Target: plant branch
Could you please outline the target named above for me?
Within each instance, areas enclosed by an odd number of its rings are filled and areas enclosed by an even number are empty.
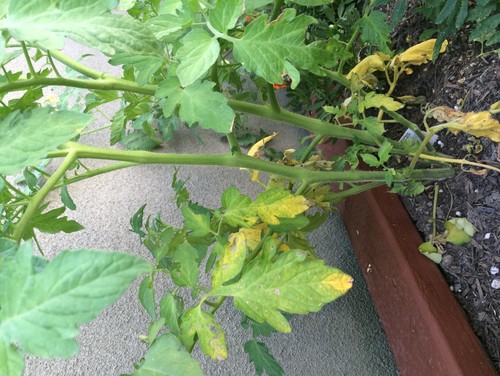
[[[27,63],[29,70],[33,78],[37,76],[37,74],[34,68],[26,46],[25,42],[21,42],[21,45],[25,59]]]
[[[269,101],[270,105],[274,112],[278,113],[281,112],[281,108],[279,103],[276,97],[274,88],[273,84],[267,83],[267,88],[269,99]]]
[[[32,198],[19,222],[15,225],[15,229],[13,235],[13,239],[19,243],[22,239],[24,231],[38,208],[42,203],[45,198],[64,175],[77,159],[76,151],[70,149],[64,160],[58,168],[37,193]]]

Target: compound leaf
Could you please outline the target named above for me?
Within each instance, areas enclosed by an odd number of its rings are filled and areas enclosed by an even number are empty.
[[[146,276],[142,281],[139,288],[139,301],[151,318],[152,320],[156,320],[155,303],[154,289],[153,280],[152,276]]]
[[[215,360],[223,360],[227,358],[227,351],[224,333],[220,325],[211,314],[202,310],[199,305],[187,311],[186,311],[182,317],[181,326],[181,341],[185,347],[190,347],[194,340],[195,335],[197,334],[201,350]]]
[[[177,338],[173,334],[166,333],[157,338],[153,343],[139,369],[137,369],[131,376],[167,376],[180,375],[203,376],[203,373],[199,365],[183,347]]]
[[[244,344],[244,351],[248,354],[250,362],[253,363],[257,374],[260,376],[263,374],[264,370],[268,376],[280,376],[284,375],[284,371],[281,366],[274,357],[269,351],[267,347],[264,343],[256,341],[255,339],[251,339]]]
[[[177,68],[176,73],[182,86],[186,87],[205,75],[208,70],[216,61],[220,50],[219,44],[216,38],[211,35],[206,31],[202,29],[194,29],[181,39],[182,46],[177,50],[176,57],[180,63]]]
[[[76,325],[89,322],[104,308],[117,300],[132,281],[141,274],[151,270],[150,264],[132,255],[112,252],[103,252],[87,250],[65,251],[59,254],[36,275],[33,265],[32,247],[29,243],[24,243],[13,257],[2,257],[0,264],[0,303],[2,308],[0,312],[0,338],[3,343],[15,343],[26,353],[43,357],[69,357],[78,353],[78,346],[75,337],[80,333]]]
[[[380,11],[372,11],[369,15],[365,16],[360,20],[361,24],[362,31],[361,38],[364,42],[372,44],[380,48],[384,53],[389,53],[389,49],[387,45],[389,41],[389,36],[391,28],[386,19],[387,18],[386,14]]]
[[[235,115],[233,110],[227,103],[227,99],[222,93],[212,91],[215,83],[207,81],[201,82],[198,81],[185,88],[181,88],[177,79],[173,78],[165,81],[159,88],[156,94],[159,97],[166,95],[168,96],[163,107],[163,112],[166,118],[172,115],[177,106],[179,106],[179,115],[180,119],[191,125],[198,123],[205,129],[211,129],[217,132],[224,133],[229,133]]]
[[[252,203],[251,198],[240,193],[236,187],[230,186],[222,195],[222,205],[225,210],[223,218],[226,222],[232,226],[237,226],[248,227],[255,223],[258,218],[254,212],[249,208]]]
[[[137,72],[136,81],[139,85],[143,85],[149,83],[151,79],[159,68],[164,64],[164,58],[158,54],[137,54],[133,52],[124,52],[116,53],[109,61],[110,64],[115,65],[123,65],[123,68],[133,67]]]
[[[191,235],[195,237],[203,237],[211,232],[210,223],[210,217],[208,213],[202,214],[197,214],[192,211],[188,206],[185,205],[181,207],[181,212],[184,218],[184,226],[189,230],[191,230]]]
[[[291,193],[280,188],[276,188],[264,192],[259,195],[254,202],[250,205],[250,209],[255,211],[256,213],[264,223],[276,225],[280,223],[279,218],[292,218],[307,210],[309,206],[306,198],[300,195],[296,196]]]
[[[295,16],[296,12],[292,9],[287,9],[274,21],[269,23],[267,15],[260,16],[247,25],[242,38],[237,40],[233,40],[235,59],[242,63],[245,68],[251,72],[259,75],[270,83],[281,83],[283,79],[283,74],[294,73],[287,70],[287,62],[291,63],[294,68],[311,65],[311,54],[304,43],[305,33],[310,24],[315,23],[314,18],[304,15]],[[298,81],[293,84],[298,84]]]
[[[374,92],[369,92],[363,99],[359,104],[360,108],[360,111],[364,111],[364,109],[373,108],[379,108],[383,107],[391,111],[396,111],[404,107],[405,105],[395,100],[394,99],[383,94],[378,94]]]
[[[182,312],[183,303],[181,298],[177,296],[172,295],[171,293],[167,293],[167,295],[161,300],[159,304],[160,308],[160,317],[165,318],[168,327],[170,332],[176,336],[180,336],[180,330],[178,318],[179,318],[179,312]]]
[[[219,287],[223,283],[230,280],[238,275],[244,265],[245,259],[247,255],[247,245],[245,229],[240,229],[240,231],[229,236],[228,242],[224,246],[222,255],[215,268],[212,275],[212,288]]]
[[[212,26],[216,28],[219,31],[224,33],[229,30],[235,27],[237,19],[240,17],[244,10],[243,1],[241,0],[217,0],[215,6],[209,13],[209,20]]]
[[[180,244],[173,250],[171,254],[174,265],[170,270],[173,281],[179,286],[195,286],[198,280],[199,276],[198,251],[186,241]]]
[[[54,150],[60,145],[78,135],[92,120],[92,115],[69,111],[52,111],[48,108],[38,108],[27,112],[22,113],[18,111],[13,112],[0,122],[0,174],[10,175],[19,173],[21,168],[37,164],[39,160],[45,157],[48,151]],[[50,127],[44,126],[50,123]]]
[[[319,311],[323,305],[336,299],[348,291],[352,285],[352,278],[339,270],[325,265],[323,261],[306,259],[306,252],[298,250],[293,250],[281,254],[274,262],[270,262],[270,257],[255,259],[246,267],[240,280],[232,284],[213,289],[209,296],[233,296],[235,306],[252,319],[258,322],[267,322],[279,331],[290,333],[291,329],[286,319],[279,311],[302,314]]]
[[[24,239],[28,239],[34,236],[33,229],[35,228],[44,233],[54,234],[60,232],[70,233],[79,231],[85,228],[80,224],[73,220],[68,220],[68,216],[61,216],[65,211],[65,207],[57,208],[44,213],[40,213],[48,206],[45,203],[39,210],[39,212],[32,217],[29,223],[29,227],[25,231],[23,237]]]
[[[109,56],[122,52],[132,52],[136,55],[146,55],[156,54],[161,55],[159,44],[151,31],[145,27],[138,21],[128,16],[111,13],[113,2],[97,0],[75,1],[41,0],[26,1],[20,0],[12,0],[9,5],[7,17],[0,25],[3,28],[7,28],[13,37],[19,41],[26,41],[35,43],[46,49],[62,49],[66,37],[88,46],[99,50]]]

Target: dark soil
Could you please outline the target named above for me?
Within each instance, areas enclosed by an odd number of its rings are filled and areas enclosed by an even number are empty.
[[[439,189],[436,212],[437,233],[444,232],[444,222],[453,217],[467,218],[478,230],[471,243],[459,247],[448,243],[443,247],[444,254],[440,267],[453,292],[465,311],[476,334],[491,358],[496,368],[500,373],[500,282],[500,274],[496,268],[500,268],[500,174],[492,171],[479,171],[464,166],[455,178],[438,182]],[[399,89],[400,95],[425,96],[429,107],[440,106],[459,107],[463,112],[487,110],[491,104],[500,100],[500,58],[496,53],[481,54],[481,46],[477,43],[469,43],[466,28],[449,44],[446,52],[439,57],[435,64],[429,64],[415,69],[413,74],[402,80]],[[477,138],[464,134],[455,135],[443,132],[438,136],[442,144],[436,149],[455,158],[464,158],[500,167],[499,145],[487,139]],[[403,202],[424,238],[428,241],[433,229],[433,212],[434,182],[427,187],[425,192],[414,198],[403,197]],[[402,21],[396,34],[405,38],[396,38],[396,49],[402,50],[416,43],[425,21],[415,15]],[[403,114],[417,124],[422,123],[422,108],[408,108]]]

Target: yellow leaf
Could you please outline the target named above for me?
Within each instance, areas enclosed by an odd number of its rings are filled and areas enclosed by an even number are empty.
[[[486,137],[495,142],[500,142],[500,123],[495,119],[493,117],[491,113],[487,111],[477,112],[479,113],[470,112],[464,113],[460,111],[456,111],[448,107],[440,106],[433,109],[432,116],[440,122],[450,122],[448,127],[452,133],[458,133],[458,131],[462,131],[477,137]]]
[[[245,229],[240,229],[240,231],[230,235],[226,244],[223,249],[223,253],[212,274],[212,285],[214,289],[220,286],[225,282],[237,276],[243,267],[245,259],[247,255],[247,238]]]
[[[241,228],[239,231],[244,237],[248,248],[250,251],[256,248],[260,242],[262,237],[262,235],[261,237],[262,232],[267,233],[267,227],[265,224],[261,224],[251,228]]]
[[[414,65],[420,65],[426,63],[432,59],[433,52],[436,41],[436,39],[431,39],[411,47],[396,57],[403,63],[408,63]],[[441,53],[445,51],[448,44],[446,39],[442,44],[439,52]]]
[[[278,132],[275,132],[270,135],[260,140],[251,147],[248,152],[247,155],[254,157],[259,157],[259,153],[262,148],[265,144],[271,140],[276,136]]]
[[[247,154],[248,155],[252,157],[261,158],[260,151],[263,148],[265,144],[271,140],[276,136],[278,132],[275,132],[270,135],[260,140],[252,146],[249,150]],[[251,182],[252,180],[254,182],[260,180],[258,179],[259,175],[259,171],[257,170],[252,170],[254,171],[250,174],[252,175]]]
[[[305,211],[309,208],[309,203],[307,199],[301,195],[295,196],[291,193],[280,188],[276,188],[264,192],[260,194],[250,207],[255,210],[262,221],[267,224],[279,224],[280,222],[278,218],[293,218]]]
[[[394,99],[383,94],[377,94],[373,92],[369,92],[364,98],[362,102],[360,102],[361,110],[363,112],[363,107],[366,108],[373,108],[373,107],[377,108],[384,107],[391,111],[396,111],[404,107],[405,105],[395,100]]]
[[[348,73],[347,78],[350,79],[353,74],[357,75],[361,81],[365,82],[369,78],[371,73],[375,71],[385,71],[386,67],[386,62],[389,61],[389,57],[386,55],[381,53],[377,53],[366,57],[362,60]]]
[[[332,269],[332,273],[327,276],[326,278],[321,281],[321,284],[329,289],[344,295],[352,286],[353,282],[353,278],[350,276],[337,269]]]
[[[490,112],[496,112],[500,111],[500,101],[497,101],[497,102],[491,105],[489,109]]]

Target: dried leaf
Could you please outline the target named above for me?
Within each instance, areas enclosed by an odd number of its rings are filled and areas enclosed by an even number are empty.
[[[366,82],[366,78],[374,71],[385,71],[386,67],[386,62],[390,60],[388,56],[380,52],[373,55],[368,56],[362,60],[348,73],[347,78],[350,79],[354,73],[358,76],[361,81]]]
[[[411,47],[398,56],[397,57],[401,62],[410,64],[415,65],[419,65],[424,64],[432,60],[433,52],[434,47],[437,39],[431,39]],[[445,51],[448,44],[446,40],[441,44],[440,53]]]
[[[495,142],[500,142],[500,124],[497,120],[493,118],[491,113],[487,111],[477,112],[479,113],[470,112],[464,113],[460,111],[456,111],[448,107],[441,106],[435,108],[432,112],[432,116],[440,122],[450,122],[448,127],[455,135],[459,131],[465,132],[477,137],[486,137]]]

